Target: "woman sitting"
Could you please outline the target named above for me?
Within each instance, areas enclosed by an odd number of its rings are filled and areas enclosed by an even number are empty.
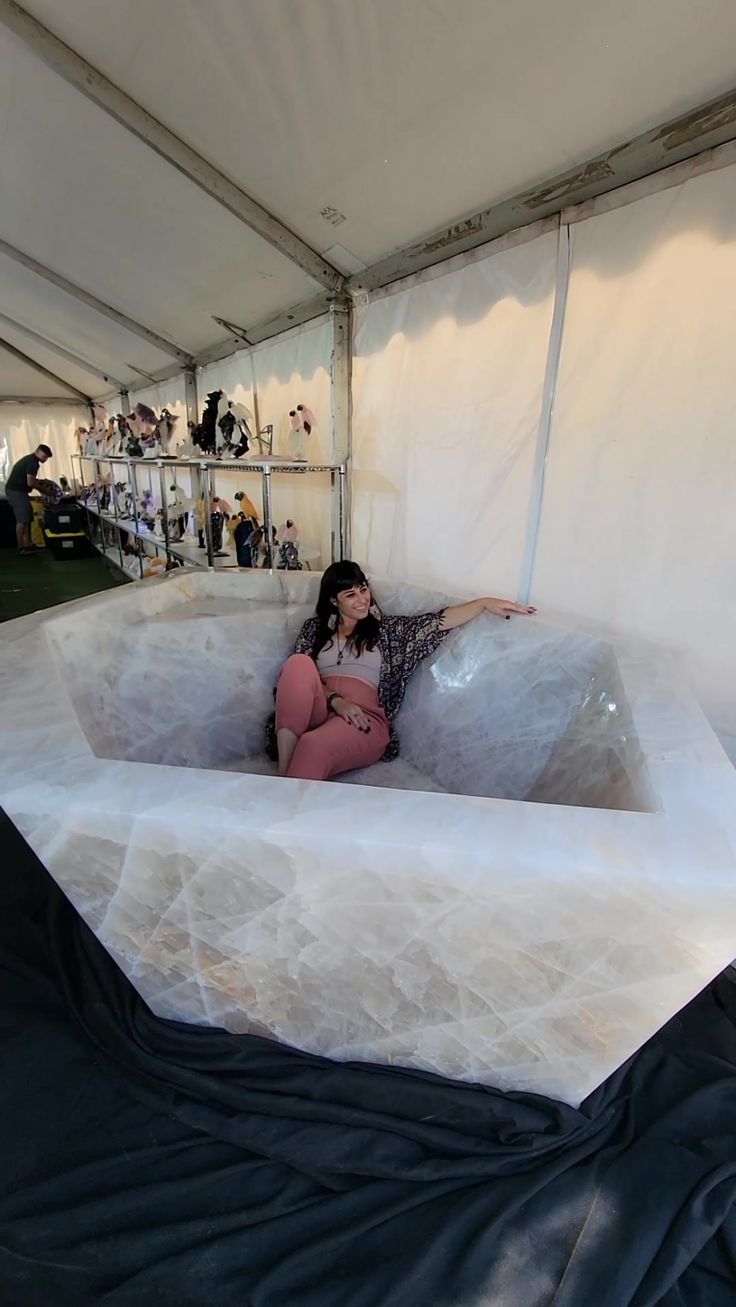
[[[306,621],[296,642],[295,653],[285,662],[278,681],[275,724],[279,774],[292,778],[321,780],[398,755],[398,741],[391,727],[403,699],[410,676],[422,660],[436,651],[448,631],[465,624],[484,611],[508,618],[513,613],[532,614],[536,609],[504,599],[482,598],[417,616],[383,615],[373,600],[366,576],[357,564],[346,560],[330,565],[323,575],[314,617]]]

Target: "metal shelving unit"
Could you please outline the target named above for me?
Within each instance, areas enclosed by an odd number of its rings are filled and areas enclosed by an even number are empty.
[[[130,458],[122,455],[74,454],[72,458],[81,505],[87,510],[90,539],[100,553],[130,577],[131,573],[123,564],[123,535],[139,540],[156,554],[184,565],[213,570],[238,567],[230,553],[215,554],[209,512],[205,512],[205,550],[201,549],[193,535],[175,542],[171,537],[167,487],[172,471],[177,485],[176,469],[185,469],[190,475],[190,495],[197,501],[203,494],[207,505],[216,493],[216,470],[261,473],[262,519],[266,540],[271,543],[273,521],[271,488],[273,475],[306,475],[329,472],[332,503],[331,539],[331,562],[345,557],[349,548],[347,506],[347,464],[308,464],[273,458],[255,460],[177,459]],[[139,521],[138,504],[143,480],[152,491],[155,476],[162,505],[160,536],[152,532]],[[125,469],[132,499],[133,516],[129,518],[120,514],[115,489],[115,468]],[[104,467],[109,467],[110,508],[101,508]],[[115,532],[115,543],[109,544],[105,538],[106,529]],[[143,551],[139,549],[139,570],[143,576]],[[93,495],[82,497],[82,491],[93,486]],[[85,466],[91,469],[91,476],[85,477]]]

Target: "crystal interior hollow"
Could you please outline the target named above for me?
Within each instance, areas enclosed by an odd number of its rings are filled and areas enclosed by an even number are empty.
[[[0,792],[4,808],[138,990],[158,1015],[263,1034],[332,1058],[416,1067],[463,1080],[548,1094],[576,1105],[727,964],[736,952],[736,775],[697,704],[660,660],[539,618],[504,622],[487,615],[454,633],[414,677],[398,721],[402,757],[330,783],[280,781],[263,755],[263,732],[279,667],[315,600],[320,577],[307,574],[191,573],[129,587],[4,624],[1,630],[4,718]],[[419,612],[440,606],[444,597],[405,584],[375,583],[386,611]]]

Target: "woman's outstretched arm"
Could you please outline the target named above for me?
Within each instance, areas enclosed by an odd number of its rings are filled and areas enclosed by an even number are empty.
[[[510,600],[491,597],[483,597],[457,605],[447,607],[442,614],[442,628],[446,630],[453,629],[464,625],[485,611],[500,617],[509,617],[513,614],[531,615],[537,611],[533,606],[520,604]]]

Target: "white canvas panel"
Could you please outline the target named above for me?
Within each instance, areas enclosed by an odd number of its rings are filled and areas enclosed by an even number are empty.
[[[553,308],[557,235],[553,232],[377,301],[357,313],[353,373],[353,551],[371,570],[433,586],[459,585],[467,593],[517,592],[526,533],[546,359]]]
[[[686,653],[697,693],[723,740],[736,758],[736,694],[732,686],[736,641],[736,448],[733,431],[736,402],[736,167],[704,176],[572,227],[573,257],[532,601]]]
[[[53,459],[45,465],[45,476],[57,482],[62,474],[71,480],[74,473],[69,455],[77,451],[76,428],[90,419],[82,404],[77,410],[74,406],[54,408],[49,406],[15,405],[0,405],[0,480],[3,484],[10,469],[16,460],[34,450],[40,443],[47,444],[53,450]]]
[[[207,394],[218,389],[224,390],[231,401],[244,404],[250,411],[254,412],[253,396],[254,392],[253,368],[249,349],[244,349],[224,359],[207,365],[197,370],[197,385],[200,409],[203,409]]]

